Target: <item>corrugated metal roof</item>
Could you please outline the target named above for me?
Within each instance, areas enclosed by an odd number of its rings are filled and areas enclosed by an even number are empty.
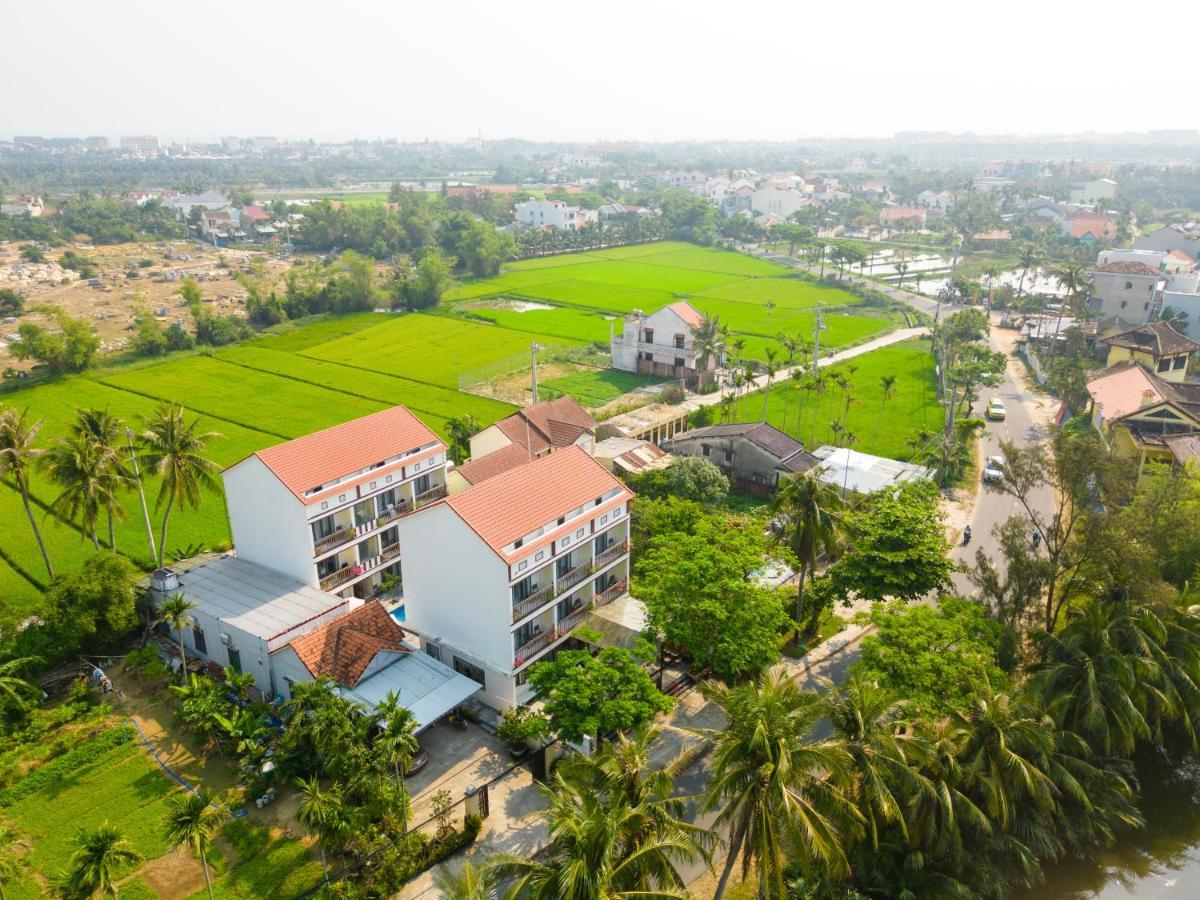
[[[418,732],[462,703],[482,687],[477,682],[458,673],[425,653],[413,651],[408,653],[383,669],[360,682],[354,689],[338,689],[342,696],[361,703],[372,710],[392,691],[396,692],[402,705],[409,709],[416,721]]]

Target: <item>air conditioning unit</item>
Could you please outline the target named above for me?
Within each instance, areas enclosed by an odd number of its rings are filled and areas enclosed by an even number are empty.
[[[222,644],[227,647],[232,647],[232,640],[230,635],[226,633],[219,633],[219,639]]]

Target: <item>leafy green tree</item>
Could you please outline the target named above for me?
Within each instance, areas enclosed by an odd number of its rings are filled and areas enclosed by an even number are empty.
[[[26,262],[36,264],[44,262],[46,257],[44,252],[41,247],[35,244],[30,244],[21,248],[20,253],[21,259]]]
[[[191,349],[194,345],[194,339],[177,323],[173,323],[167,327],[164,333],[167,349],[171,351]]]
[[[822,555],[831,558],[837,553],[842,529],[841,511],[842,503],[837,489],[804,472],[787,478],[779,487],[769,507],[781,542],[786,545],[797,567],[797,584],[794,620],[798,627],[802,619],[805,581],[814,575],[818,561]],[[815,630],[821,607],[814,604],[814,610],[810,617],[809,629]]]
[[[764,541],[759,523],[722,517],[707,517],[696,522],[691,533],[670,533],[654,536],[637,561],[638,591],[647,605],[649,624],[668,642],[687,651],[698,666],[708,666],[721,678],[737,678],[756,674],[778,658],[779,638],[790,621],[778,594],[751,581],[751,574],[763,565]]]
[[[199,506],[202,488],[217,491],[217,464],[203,455],[208,445],[221,435],[215,432],[199,431],[200,419],[196,418],[188,423],[182,406],[163,403],[144,421],[145,429],[141,435],[142,463],[146,471],[161,478],[161,485],[156,501],[156,511],[161,510],[163,515],[161,527],[157,565],[162,566],[165,558],[167,533],[170,516],[174,507]]]
[[[398,294],[393,288],[393,295],[411,309],[427,309],[437,306],[446,292],[453,288],[456,283],[452,271],[456,261],[453,257],[447,258],[438,249],[431,248],[422,252],[418,263],[411,270],[403,271]]]
[[[166,353],[168,349],[168,343],[167,339],[155,318],[150,312],[143,310],[135,317],[136,330],[131,343],[131,349],[137,356],[148,357],[160,356]]]
[[[658,690],[643,667],[627,649],[608,646],[594,655],[587,650],[559,650],[554,660],[538,662],[529,668],[528,680],[544,704],[544,711],[551,721],[552,728],[562,739],[578,743],[586,736],[599,739],[613,732],[637,727],[651,721],[656,714],[670,710],[673,701]]]
[[[78,572],[59,576],[52,582],[46,593],[46,618],[59,636],[60,649],[89,647],[97,649],[114,645],[137,626],[136,599],[137,570],[125,557],[103,550],[88,558]]]
[[[341,313],[373,310],[376,305],[375,290],[373,278],[373,266],[370,260],[348,249],[341,254],[335,268],[336,273],[325,289],[330,294],[333,312]]]
[[[191,611],[195,608],[195,604],[189,600],[181,593],[175,593],[160,604],[158,611],[158,621],[164,624],[170,629],[176,632],[180,653],[181,667],[180,671],[183,679],[187,680],[186,650],[184,640],[184,628],[189,626],[192,622]]]
[[[712,244],[716,233],[716,210],[707,200],[688,190],[675,188],[664,191],[660,207],[664,231],[672,238],[703,245]]]
[[[170,686],[171,693],[178,698],[177,717],[183,725],[204,741],[205,751],[219,746],[221,729],[220,718],[230,709],[223,688],[208,676],[184,673],[183,684]]]
[[[225,819],[224,813],[215,806],[207,789],[202,787],[196,791],[188,791],[168,798],[168,809],[164,824],[165,836],[169,845],[173,847],[187,845],[199,855],[206,886],[210,900],[214,897],[207,862],[207,853],[211,846],[214,835]]]
[[[203,296],[198,283],[193,276],[189,275],[182,280],[179,290],[179,295],[188,307],[192,309],[194,314],[194,308],[203,302]]]
[[[700,457],[684,457],[674,460],[662,473],[662,489],[666,495],[707,504],[718,502],[729,493],[729,480],[714,463]]]
[[[918,712],[937,716],[963,706],[974,685],[986,678],[993,684],[1002,685],[1006,678],[997,666],[996,656],[1001,637],[1001,626],[978,604],[955,598],[946,598],[935,608],[921,604],[907,607],[898,602],[873,608],[869,618],[876,632],[863,638],[858,669],[864,679],[878,683],[891,695],[908,699]]]
[[[74,849],[67,863],[67,869],[59,876],[57,888],[61,896],[69,898],[92,898],[98,896],[118,897],[117,876],[123,869],[141,860],[142,856],[115,826],[106,822],[93,828],[79,828],[73,840]]]
[[[472,414],[468,413],[462,416],[457,416],[449,418],[446,423],[446,435],[448,440],[450,456],[456,465],[460,465],[470,457],[470,439],[481,430],[480,421]]]
[[[10,344],[10,350],[17,359],[33,359],[47,367],[52,374],[59,374],[84,371],[90,366],[101,343],[88,320],[70,317],[65,311],[54,308],[44,308],[44,312],[54,320],[57,330],[50,330],[31,322],[22,323],[18,329],[18,340]]]
[[[34,445],[44,421],[38,420],[30,423],[27,409],[21,412],[7,407],[0,407],[0,476],[7,475],[11,477],[16,486],[49,577],[53,580],[55,573],[49,557],[45,542],[33,511],[30,496],[30,478],[33,468],[38,465],[45,451]]]
[[[862,815],[853,805],[853,760],[843,743],[833,740],[816,740],[811,736],[822,714],[820,696],[800,689],[782,669],[772,669],[754,681],[735,686],[709,683],[703,689],[706,697],[723,712],[727,726],[713,733],[712,775],[702,801],[704,810],[720,809],[715,826],[731,835],[726,860],[713,899],[722,898],[735,864],[741,858],[743,881],[754,868],[762,891],[767,896],[785,897],[785,872],[790,861],[804,873],[840,878],[849,872],[847,849],[861,832]]]
[[[853,536],[851,547],[827,572],[839,591],[874,601],[889,599],[917,600],[931,593],[942,593],[951,586],[950,576],[956,565],[946,557],[950,547],[945,537],[936,489],[928,482],[907,482],[902,487],[877,491],[849,518],[849,528]]]

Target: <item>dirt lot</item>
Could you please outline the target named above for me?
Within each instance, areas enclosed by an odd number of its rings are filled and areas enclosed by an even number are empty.
[[[270,285],[279,283],[292,262],[255,250],[207,247],[193,242],[176,241],[95,246],[82,242],[47,250],[45,263],[31,265],[20,258],[21,243],[0,241],[0,288],[12,288],[25,297],[26,314],[19,320],[5,319],[0,325],[0,369],[30,369],[32,361],[15,361],[7,350],[21,321],[45,323],[47,317],[35,309],[43,304],[67,311],[70,315],[93,320],[102,344],[101,352],[119,351],[127,344],[135,315],[143,308],[152,311],[164,326],[176,321],[190,329],[192,319],[177,294],[183,277],[193,275],[215,314],[234,313],[244,305],[245,289],[235,281],[235,274],[250,272],[252,263],[261,266],[262,273]],[[96,263],[96,279],[82,281],[76,273],[57,264],[67,249]]]

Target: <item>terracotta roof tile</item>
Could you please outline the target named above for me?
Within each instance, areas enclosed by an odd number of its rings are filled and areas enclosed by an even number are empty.
[[[404,631],[378,601],[373,601],[292,641],[290,645],[313,677],[328,676],[342,686],[354,687],[377,654],[383,651],[410,652],[410,648],[403,645]]]
[[[1200,344],[1180,333],[1166,322],[1157,321],[1148,323],[1102,339],[1105,344],[1147,352],[1155,356],[1165,356],[1200,351]]]
[[[511,469],[531,461],[530,450],[518,443],[513,443],[503,448],[470,460],[458,466],[454,470],[473,486]]]
[[[1097,272],[1126,274],[1147,275],[1155,276],[1159,274],[1158,270],[1140,261],[1118,260],[1105,263],[1096,267]]]
[[[306,491],[400,454],[435,442],[444,448],[445,444],[404,406],[396,406],[280,444],[258,451],[254,455],[269,468],[284,485],[303,501]]]
[[[499,474],[443,501],[497,553],[503,555],[505,547],[542,526],[553,523],[559,517],[623,485],[581,447],[572,446]],[[625,489],[625,497],[633,494]]]
[[[667,307],[677,315],[687,324],[692,328],[696,328],[702,326],[704,316],[690,304],[686,301],[678,301],[671,304]]]
[[[529,449],[535,455],[548,447],[558,448],[571,445],[583,432],[595,432],[596,422],[573,397],[565,396],[554,400],[542,402],[521,410],[495,424],[513,442]]]

